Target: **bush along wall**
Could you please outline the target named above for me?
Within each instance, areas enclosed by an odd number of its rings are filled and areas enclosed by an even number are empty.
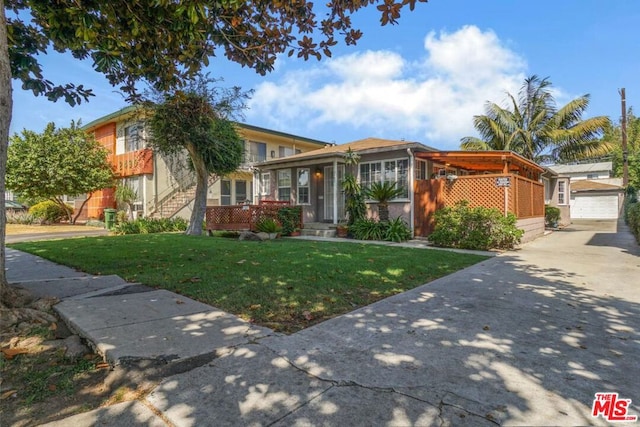
[[[513,213],[509,213],[505,217],[499,210],[481,207],[471,208],[467,201],[462,201],[451,207],[446,207],[435,212],[435,229],[428,239],[436,246],[478,250],[501,249],[511,249],[521,242],[524,231],[516,227],[517,218]]]
[[[114,228],[114,234],[118,235],[133,234],[145,234],[167,232],[176,232],[185,231],[188,225],[188,221],[178,217],[169,219],[167,218],[139,218],[135,220],[118,223]]]
[[[67,218],[67,212],[57,203],[50,200],[46,200],[31,206],[28,212],[31,215],[43,224],[58,223]],[[72,213],[73,215],[73,208],[69,207]]]
[[[277,218],[282,228],[282,234],[285,236],[289,236],[293,232],[302,228],[301,218],[302,216],[302,206],[287,206],[279,209],[277,214]]]
[[[355,239],[362,240],[378,240],[398,242],[409,240],[412,235],[410,228],[402,218],[399,217],[388,221],[377,221],[370,219],[362,219],[356,220],[353,224],[349,226],[349,232]]]
[[[635,235],[636,240],[640,245],[640,203],[638,199],[637,192],[633,187],[629,186],[627,189],[624,207],[624,218],[631,231]]]

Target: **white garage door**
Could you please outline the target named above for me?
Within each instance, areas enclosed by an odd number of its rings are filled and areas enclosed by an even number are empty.
[[[572,219],[614,219],[618,218],[618,195],[572,195],[570,202],[570,213]]]

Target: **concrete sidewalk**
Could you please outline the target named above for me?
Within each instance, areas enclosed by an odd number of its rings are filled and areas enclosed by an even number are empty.
[[[86,340],[113,365],[140,360],[151,360],[164,362],[215,353],[219,349],[248,343],[257,338],[271,334],[272,330],[253,325],[213,307],[165,290],[157,290],[138,284],[126,282],[117,276],[91,276],[26,253],[7,248],[7,279],[14,286],[24,288],[38,296],[54,296],[62,301],[53,308],[72,330]]]
[[[74,416],[48,425],[58,426],[121,425],[178,426],[260,425],[426,425],[430,426],[561,425],[609,425],[602,417],[590,417],[595,392],[618,392],[621,398],[632,399],[630,414],[640,415],[640,387],[635,374],[640,370],[640,253],[628,231],[577,225],[433,282],[288,336],[272,334],[213,308],[165,291],[126,293],[131,285],[99,284],[96,279],[68,269],[69,278],[77,284],[92,283],[84,292],[65,297],[57,310],[99,343],[114,363],[124,363],[132,353],[151,358],[188,358],[200,351],[211,352],[213,360],[195,369],[166,378],[148,397],[136,402],[127,402]],[[30,280],[17,273],[24,287],[47,283],[47,267],[57,279],[65,274],[64,267],[48,265],[35,257],[9,250],[9,280],[16,272],[11,265],[37,265]]]

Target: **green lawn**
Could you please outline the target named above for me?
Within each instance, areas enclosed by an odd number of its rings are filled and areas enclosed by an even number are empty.
[[[387,297],[408,290],[486,259],[481,256],[442,251],[383,246],[371,244],[342,243],[280,239],[262,242],[251,242],[215,237],[196,237],[179,234],[147,234],[18,243],[10,246],[92,274],[117,274],[125,279],[176,292],[219,308],[261,325],[289,333]]]

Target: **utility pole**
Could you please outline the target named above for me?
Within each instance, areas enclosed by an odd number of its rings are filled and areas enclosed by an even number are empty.
[[[621,96],[621,108],[622,112],[621,123],[622,145],[623,174],[623,186],[626,188],[628,184],[628,154],[627,147],[626,110],[626,103],[625,88],[621,88],[619,92]]]

